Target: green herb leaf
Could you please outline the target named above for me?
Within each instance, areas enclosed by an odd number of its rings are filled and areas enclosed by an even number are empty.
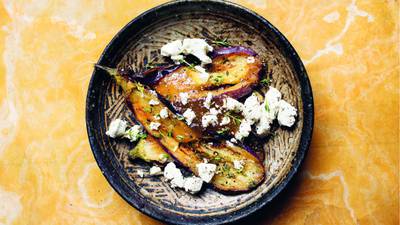
[[[224,128],[222,129],[217,131],[218,134],[222,135],[226,134],[229,130],[229,128]]]
[[[179,140],[177,141],[181,141],[185,138],[184,137],[183,135],[178,135],[175,137]]]
[[[195,68],[195,65],[188,62],[184,59],[182,59],[178,61],[182,64],[183,64],[187,65],[189,69],[194,70],[195,70],[194,66]]]
[[[172,131],[170,129],[167,133],[167,135],[168,137],[172,137]]]
[[[180,120],[186,120],[184,119],[186,118],[181,115],[177,115],[177,119]]]
[[[227,47],[231,46],[231,45],[227,38],[223,38],[225,39],[217,40],[212,41],[212,43],[220,46]]]
[[[211,79],[210,79],[213,84],[218,85],[222,83],[224,79],[222,75],[221,74],[217,74],[216,76],[211,77]]]
[[[139,92],[143,95],[144,93],[144,86],[140,83],[136,82],[136,87]]]
[[[152,111],[152,107],[145,107],[143,110],[146,112],[151,113]]]
[[[266,86],[268,86],[270,83],[271,82],[270,78],[266,78],[264,79],[263,79],[259,82],[262,84]]]
[[[269,105],[267,99],[265,99],[265,109],[267,112],[271,112],[270,111]]]

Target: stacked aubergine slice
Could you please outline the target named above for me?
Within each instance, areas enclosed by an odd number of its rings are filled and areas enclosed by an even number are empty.
[[[204,106],[205,99],[211,92],[215,104],[222,104],[223,100],[228,97],[236,99],[249,95],[258,83],[263,69],[263,64],[255,52],[250,49],[242,47],[228,47],[215,50],[212,54],[212,62],[208,68],[209,76],[207,80],[201,79],[200,72],[187,65],[174,65],[157,67],[140,73],[135,73],[128,69],[113,69],[101,66],[96,66],[107,71],[124,91],[129,109],[133,112],[136,119],[148,133],[147,138],[141,139],[130,153],[132,157],[140,158],[148,162],[164,163],[160,159],[160,154],[168,154],[172,159],[198,176],[196,165],[206,161],[217,165],[217,171],[210,183],[218,190],[226,192],[240,192],[249,191],[261,183],[265,176],[265,170],[262,162],[250,148],[241,143],[233,144],[224,140],[230,138],[230,134],[216,135],[221,129],[230,130],[232,134],[240,126],[234,120],[223,126],[217,125],[204,128],[201,124],[201,116],[208,112],[208,108]],[[188,109],[193,110],[197,116],[189,126],[180,116]],[[179,97],[180,93],[188,93],[188,104],[182,104]],[[245,162],[242,170],[234,169],[234,161],[240,161]],[[159,118],[160,110],[168,108],[168,118]],[[159,129],[152,129],[150,123],[160,123]],[[249,57],[254,58],[254,62],[247,63]],[[150,104],[152,100],[160,103],[156,105]],[[186,76],[178,76],[183,73]]]

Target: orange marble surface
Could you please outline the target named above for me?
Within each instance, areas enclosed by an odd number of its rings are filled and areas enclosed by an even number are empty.
[[[0,6],[0,224],[161,224],[129,206],[108,184],[95,163],[87,138],[85,123],[85,97],[93,66],[106,45],[121,27],[142,12],[163,2],[156,0],[109,1],[99,0],[76,0],[60,1],[38,0],[2,0]],[[259,213],[252,223],[257,224],[399,224],[399,2],[391,0],[286,1],[274,0],[241,0],[237,2],[254,10],[269,20],[289,39],[305,63],[312,84],[315,101],[315,126],[312,144],[304,165],[290,189],[272,205]]]

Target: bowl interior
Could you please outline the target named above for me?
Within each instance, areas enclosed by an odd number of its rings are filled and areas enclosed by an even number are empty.
[[[130,160],[126,154],[133,144],[125,141],[111,139],[105,135],[108,126],[113,119],[122,118],[134,124],[135,119],[127,107],[121,90],[100,70],[95,71],[89,88],[87,119],[89,137],[93,151],[101,169],[111,184],[127,201],[140,210],[159,219],[177,223],[196,222],[226,222],[244,216],[273,197],[278,186],[288,181],[288,174],[297,170],[298,161],[302,159],[304,152],[300,152],[304,121],[304,82],[305,72],[298,69],[303,67],[298,59],[292,55],[291,49],[276,30],[250,12],[228,3],[199,1],[190,3],[184,2],[171,3],[150,11],[139,17],[124,28],[106,49],[99,63],[111,67],[124,67],[129,66],[139,71],[149,62],[157,63],[165,61],[159,56],[161,46],[171,41],[188,37],[212,40],[228,39],[230,43],[251,48],[258,53],[267,66],[266,73],[272,78],[271,85],[281,91],[284,99],[294,105],[299,110],[296,125],[290,129],[278,128],[273,136],[264,139],[266,180],[251,192],[233,195],[220,193],[207,186],[200,195],[192,195],[180,190],[171,189],[163,177],[138,177],[136,170],[148,171],[151,165],[143,162]],[[308,148],[309,136],[306,141]]]

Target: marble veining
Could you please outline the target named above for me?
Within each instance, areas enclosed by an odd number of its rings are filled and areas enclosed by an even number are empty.
[[[41,0],[27,1],[2,0],[0,6],[0,224],[162,224],[146,216],[130,206],[114,192],[99,170],[92,155],[87,138],[84,115],[86,91],[93,67],[105,46],[120,29],[133,18],[148,9],[165,2],[161,0],[109,1],[84,0],[58,1]],[[301,1],[255,0],[236,0],[236,2],[252,9],[269,20],[289,39],[303,60],[313,87],[315,106],[315,123],[313,141],[303,167],[286,195],[272,207],[261,212],[260,219],[251,220],[251,224],[399,224],[399,133],[399,1],[355,0],[324,1],[316,0]]]

